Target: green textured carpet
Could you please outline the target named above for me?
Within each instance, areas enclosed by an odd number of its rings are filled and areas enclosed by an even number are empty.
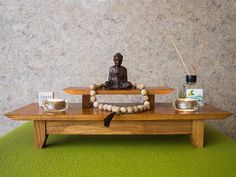
[[[79,176],[114,177],[119,176],[131,177],[144,176],[158,176],[163,177],[167,176],[172,177],[176,176],[197,177],[236,177],[236,142],[210,127],[206,127],[205,136],[205,148],[201,149],[197,149],[192,146],[187,135],[167,136],[82,136],[50,135],[48,139],[46,148],[40,150],[35,148],[33,144],[33,129],[31,123],[27,123],[11,132],[5,136],[0,138],[0,176],[26,177],[71,176]]]

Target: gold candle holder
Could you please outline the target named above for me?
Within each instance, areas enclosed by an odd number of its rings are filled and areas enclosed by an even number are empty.
[[[175,110],[180,111],[197,111],[199,109],[199,105],[197,101],[197,100],[189,98],[177,98],[175,102],[173,102],[173,106]]]
[[[62,112],[68,109],[68,104],[67,100],[61,99],[50,99],[46,100],[42,105],[42,109],[43,107],[44,111],[49,112]]]

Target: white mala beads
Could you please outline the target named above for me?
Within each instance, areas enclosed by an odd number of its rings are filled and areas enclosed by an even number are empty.
[[[106,104],[104,105],[103,106],[103,110],[106,111],[107,111],[107,106],[109,105]]]
[[[93,106],[96,108],[98,108],[99,104],[97,101],[93,103]]]
[[[146,94],[145,96],[144,94],[143,99],[144,102],[149,100],[149,98]]]
[[[136,88],[142,90],[140,89],[144,89],[145,86],[142,84],[135,84],[135,86]]]
[[[139,111],[138,107],[137,106],[133,106],[133,112],[136,113]]]
[[[120,109],[121,113],[126,113],[127,112],[127,108],[125,107],[121,107]]]
[[[147,96],[147,90],[143,89],[141,90],[141,94],[145,96],[146,94]]]
[[[100,110],[103,110],[103,104],[99,104],[98,107]]]
[[[120,112],[120,107],[116,106],[112,106],[112,112],[115,112],[119,114]]]
[[[131,114],[132,112],[133,114],[133,107],[127,107],[127,113]]]
[[[139,105],[137,106],[140,113],[141,112],[143,111],[143,105]]]
[[[112,105],[108,105],[107,107],[107,111],[111,112],[112,110]]]
[[[95,96],[91,96],[90,99],[90,101],[94,103],[96,101],[96,97]]]
[[[96,95],[96,91],[95,90],[91,90],[90,92],[90,96],[95,96]]]
[[[98,84],[92,84],[90,87],[90,100],[93,104],[94,107],[104,111],[114,112],[118,114],[124,114],[128,113],[129,114],[141,112],[145,111],[150,109],[150,105],[149,98],[147,94],[148,93],[143,84],[136,84],[134,87],[140,90],[140,92],[143,97],[143,103],[144,104],[130,107],[121,107],[115,106],[108,104],[102,104],[97,101],[96,94],[96,90],[104,87],[104,84],[100,84],[100,83]]]
[[[96,88],[96,84],[94,84],[90,86],[90,88],[91,90],[95,90]]]

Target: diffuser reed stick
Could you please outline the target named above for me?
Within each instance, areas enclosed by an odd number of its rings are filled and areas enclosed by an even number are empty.
[[[177,47],[174,41],[172,40],[174,39],[171,39],[177,53],[178,53],[179,57],[180,58],[183,65],[188,75],[190,75],[190,74],[189,70],[188,70],[186,65]]]
[[[206,43],[202,44],[200,50],[199,55],[195,58],[195,62],[193,66],[192,67],[193,70],[195,74],[197,74],[197,70],[200,63],[200,61],[202,57],[205,52],[205,50],[208,46],[208,45],[207,41]]]

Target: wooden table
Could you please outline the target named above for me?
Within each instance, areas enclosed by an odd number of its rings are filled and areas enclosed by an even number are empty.
[[[231,114],[209,105],[204,106],[197,112],[185,113],[176,111],[172,108],[171,103],[156,103],[155,108],[148,111],[136,114],[129,114],[119,115],[115,117],[108,128],[103,126],[103,119],[110,113],[91,108],[82,108],[82,103],[69,103],[69,109],[64,113],[60,114],[50,113],[46,113],[39,107],[37,103],[33,103],[6,114],[4,115],[14,120],[30,120],[34,121],[34,131],[35,145],[39,148],[43,147],[49,134],[64,134],[99,135],[97,134],[111,135],[148,134],[187,134],[192,135],[192,144],[197,147],[203,147],[204,124],[204,120],[209,119],[223,119],[231,115]]]
[[[192,138],[192,144],[196,147],[203,147],[204,135],[204,120],[209,119],[223,119],[231,115],[230,113],[209,105],[206,105],[196,112],[178,112],[173,109],[171,103],[154,103],[155,95],[153,94],[165,94],[169,93],[174,89],[166,88],[148,89],[148,93],[151,98],[152,108],[148,111],[135,114],[126,114],[115,116],[109,127],[104,127],[103,119],[110,113],[89,107],[91,106],[88,99],[88,90],[86,89],[75,92],[70,92],[69,88],[65,91],[75,94],[80,94],[83,90],[83,103],[70,103],[68,110],[64,113],[46,113],[39,107],[37,103],[33,103],[9,113],[5,114],[8,117],[14,120],[32,120],[34,123],[34,134],[35,144],[38,148],[42,148],[45,144],[48,134],[60,134],[103,135],[115,135],[154,134],[152,135],[161,134],[189,134]],[[114,91],[101,90],[102,94],[116,94],[117,92],[113,90]],[[136,94],[140,93],[136,90],[129,90],[133,93]],[[124,94],[128,94],[128,92],[123,90],[118,92]],[[135,104],[122,104],[124,106],[133,105]]]

